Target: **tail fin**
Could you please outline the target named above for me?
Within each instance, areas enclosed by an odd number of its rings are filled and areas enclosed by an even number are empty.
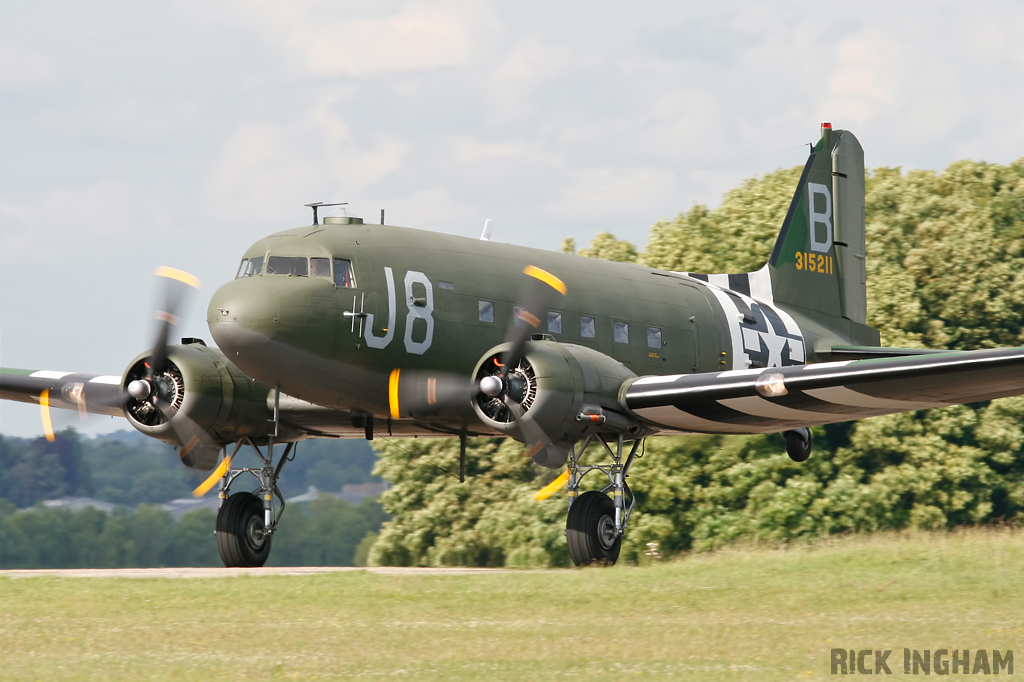
[[[863,149],[854,135],[848,131],[832,129],[828,122],[821,125],[821,138],[810,154],[769,261],[772,293],[776,303],[804,311],[814,318],[844,318],[858,325],[866,324],[866,299],[864,181]]]

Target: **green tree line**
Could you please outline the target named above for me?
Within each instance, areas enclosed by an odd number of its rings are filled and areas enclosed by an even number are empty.
[[[781,436],[699,436],[650,438],[629,479],[639,503],[624,540],[623,557],[636,560],[649,542],[658,542],[662,553],[706,550],[740,540],[783,542],[840,533],[912,528],[940,529],[968,525],[1019,521],[1024,503],[1024,396],[983,403],[893,415],[814,428],[815,450],[809,461],[798,465],[788,459]],[[960,349],[1024,344],[1024,160],[1007,165],[960,161],[940,173],[882,168],[867,173],[866,194],[869,323],[880,329],[884,345]],[[513,441],[479,439],[468,449],[469,480],[463,486],[437,469],[456,470],[458,442],[441,440],[382,445],[377,472],[394,484],[382,500],[393,519],[385,524],[369,558],[379,564],[556,566],[569,564],[564,535],[565,495],[535,503],[531,494],[558,474],[535,466]],[[797,166],[752,179],[727,194],[718,209],[697,205],[673,219],[656,222],[644,251],[608,232],[599,235],[579,254],[673,270],[714,273],[752,271],[762,266],[770,253],[801,173]],[[562,250],[576,252],[575,244],[567,239]]]
[[[24,509],[38,502],[63,497],[91,497],[117,505],[159,504],[191,496],[191,491],[209,475],[183,467],[173,446],[129,430],[85,439],[72,428],[59,431],[52,443],[43,438],[28,439],[0,436],[0,497]],[[365,440],[325,439],[299,442],[280,482],[283,495],[291,497],[305,493],[310,485],[327,492],[340,492],[344,485],[381,481],[372,472],[377,455]],[[236,462],[242,466],[257,466],[258,459],[248,450],[243,450]]]
[[[53,568],[199,566],[220,566],[214,535],[215,513],[207,508],[187,512],[177,520],[160,504],[187,496],[208,474],[183,468],[174,448],[131,431],[84,439],[71,428],[57,433],[55,440],[0,437],[0,568]],[[289,505],[276,535],[269,565],[365,565],[368,549],[386,516],[378,500],[368,498],[355,505],[326,494],[309,503]],[[295,459],[286,465],[280,487],[287,498],[303,493],[313,484],[323,491],[339,492],[344,485],[381,481],[371,473],[377,456],[365,441],[325,440],[299,443]],[[90,506],[76,512],[62,507],[43,507],[42,502],[63,497],[90,497],[119,506],[110,514]]]
[[[221,566],[214,535],[216,513],[206,508],[185,513],[176,521],[169,512],[156,505],[140,505],[134,509],[119,507],[109,514],[93,507],[74,512],[64,508],[48,508],[41,505],[20,511],[10,501],[0,501],[0,569],[56,568],[194,567]],[[340,566],[365,565],[367,554],[386,515],[377,499],[366,498],[357,505],[329,496],[321,496],[307,505],[290,505],[282,518],[268,565],[285,566]]]

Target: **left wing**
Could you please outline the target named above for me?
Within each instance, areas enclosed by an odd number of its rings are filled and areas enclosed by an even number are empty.
[[[678,431],[704,433],[767,433],[885,414],[981,401],[1024,394],[1024,347],[971,351],[954,351],[912,356],[819,363],[806,365],[682,375],[641,377],[629,384],[622,395],[622,403],[639,419],[649,424]]]
[[[0,368],[0,398],[39,405],[42,394],[46,391],[48,405],[53,407],[78,410],[112,416],[124,416],[122,405],[121,376],[87,374],[59,371]]]

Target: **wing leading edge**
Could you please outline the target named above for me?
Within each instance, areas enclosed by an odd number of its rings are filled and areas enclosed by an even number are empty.
[[[124,416],[122,406],[121,376],[85,374],[59,371],[0,368],[0,398],[39,405],[42,392],[47,390],[49,406],[77,410],[112,416]]]
[[[642,421],[676,431],[706,433],[767,433],[886,414],[981,401],[1024,394],[1024,347],[974,351],[954,351],[924,355],[820,363],[806,365],[682,375],[642,377],[629,384],[622,395],[622,403]]]

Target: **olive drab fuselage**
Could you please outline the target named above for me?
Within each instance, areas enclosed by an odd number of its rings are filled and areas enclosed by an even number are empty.
[[[339,286],[331,276],[302,276],[261,273],[239,277],[223,286],[213,297],[208,311],[211,330],[229,360],[259,381],[297,398],[335,409],[357,410],[380,417],[388,416],[388,375],[393,369],[442,371],[469,376],[480,357],[505,339],[524,288],[523,264],[531,264],[554,274],[566,284],[567,294],[552,303],[538,330],[555,341],[588,347],[617,360],[638,376],[706,372],[805,362],[808,344],[792,317],[762,301],[738,309],[731,304],[735,295],[680,273],[393,226],[356,223],[328,224],[286,230],[256,242],[243,256],[246,260],[282,256],[343,260],[351,264],[351,286]],[[791,338],[774,337],[768,317],[785,317]],[[784,345],[757,342],[757,324]],[[742,345],[751,335],[764,351],[760,359]],[[249,331],[242,340],[230,331]]]

